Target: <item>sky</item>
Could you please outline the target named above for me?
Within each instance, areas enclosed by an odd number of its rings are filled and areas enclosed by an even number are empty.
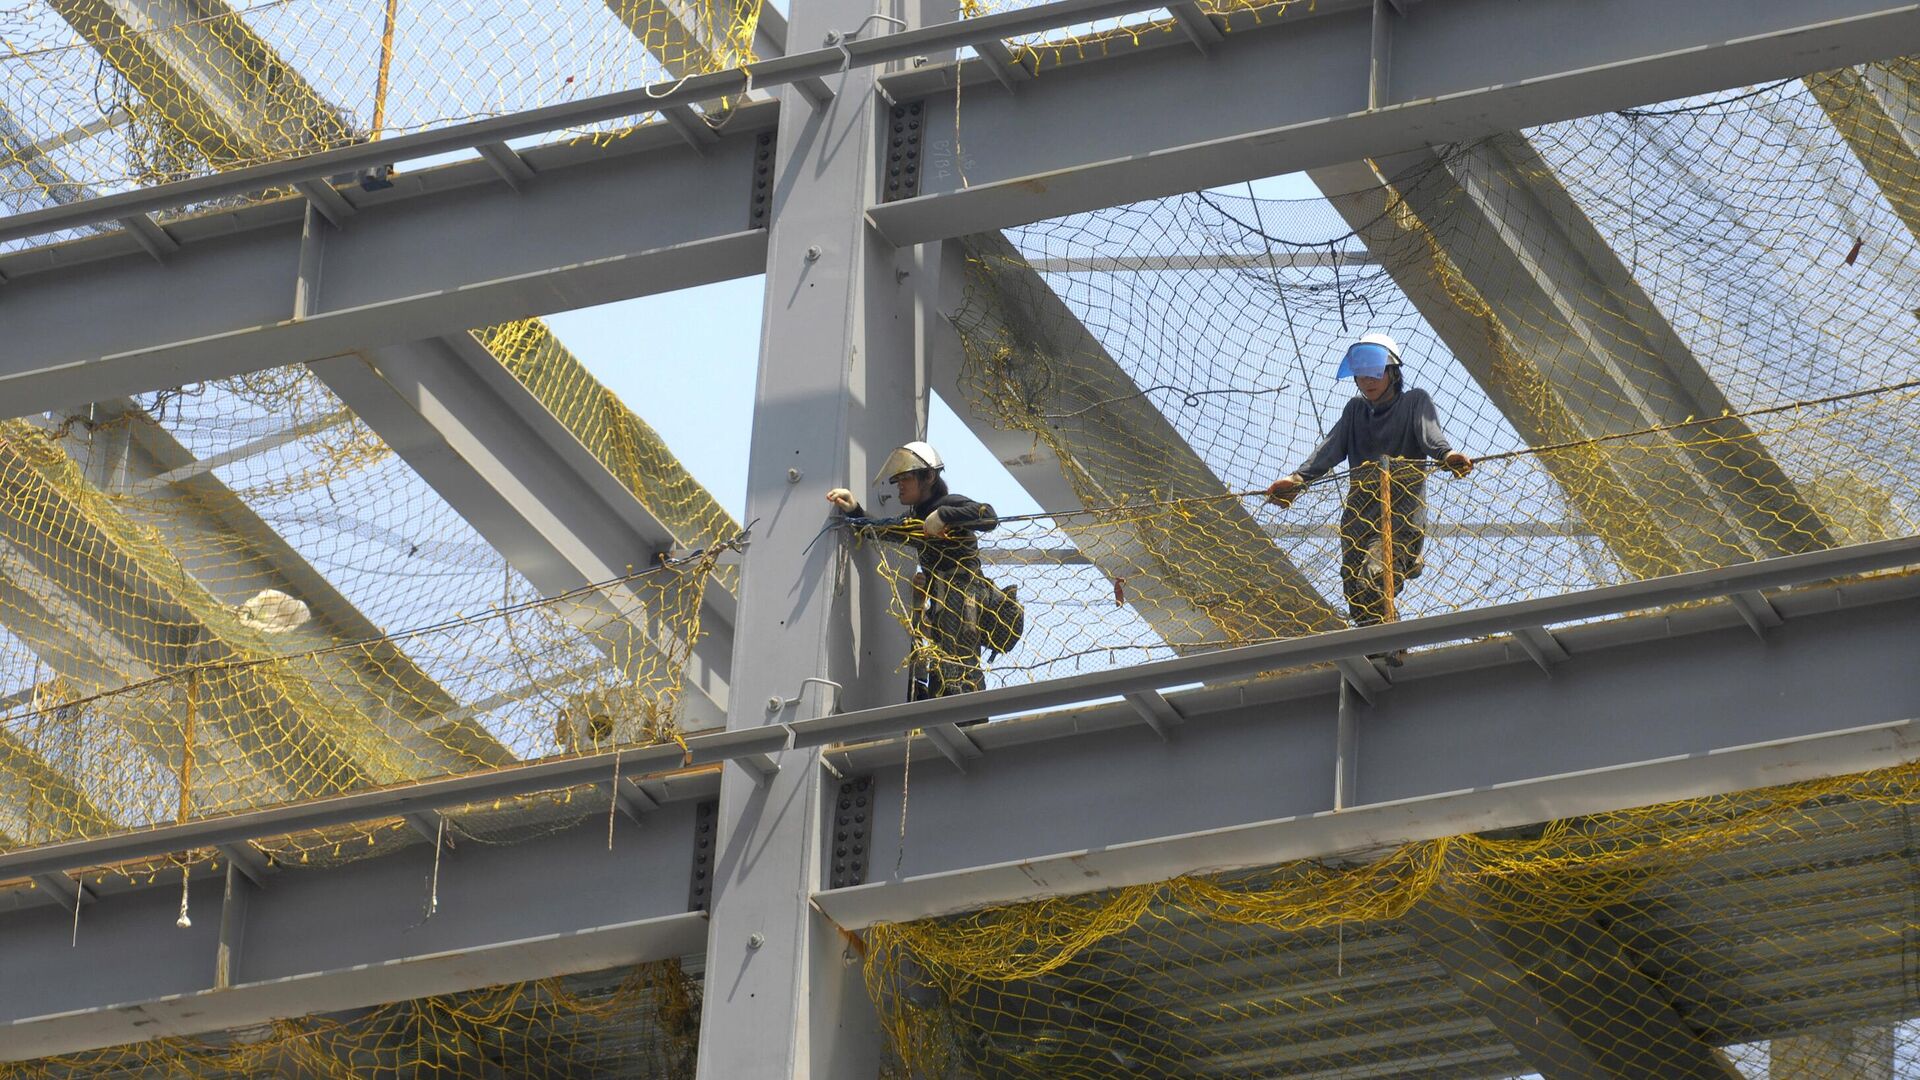
[[[757,276],[548,316],[548,322],[588,369],[656,430],[685,465],[732,514],[743,520],[753,400],[763,312],[763,277]],[[928,439],[948,461],[947,474],[956,491],[991,503],[1003,514],[1033,513],[1040,509],[936,394],[930,405]],[[1318,192],[1302,173],[1254,182],[1256,195],[1275,198],[1315,197]],[[1246,184],[1234,184],[1229,192],[1245,195]]]

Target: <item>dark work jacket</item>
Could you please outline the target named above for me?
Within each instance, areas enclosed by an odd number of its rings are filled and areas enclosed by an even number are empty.
[[[999,522],[993,508],[988,504],[950,493],[933,497],[918,504],[908,513],[891,518],[869,519],[863,506],[857,505],[846,515],[860,533],[905,545],[915,550],[922,570],[932,576],[949,577],[963,570],[979,575],[981,567],[976,534],[997,529]],[[910,530],[902,524],[910,519],[923,521],[936,509],[940,510],[948,532],[940,538],[926,537],[916,525]]]
[[[1384,408],[1376,409],[1362,396],[1355,395],[1347,404],[1340,418],[1309,459],[1296,470],[1309,483],[1322,476],[1344,460],[1350,468],[1385,457],[1442,460],[1453,448],[1441,428],[1434,401],[1425,390],[1402,388]]]

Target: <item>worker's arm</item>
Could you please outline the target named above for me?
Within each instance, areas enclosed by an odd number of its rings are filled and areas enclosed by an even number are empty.
[[[836,511],[848,517],[859,518],[867,518],[867,512],[847,488],[833,488],[826,494],[826,498]]]
[[[888,518],[873,518],[868,516],[868,512],[846,488],[834,488],[827,493],[827,500],[857,534],[904,543],[912,542],[907,530],[900,527],[908,520],[905,515]]]
[[[938,537],[957,531],[978,533],[992,531],[1000,525],[997,516],[990,504],[974,501],[958,495],[950,495],[942,500],[939,506],[926,519],[923,528],[927,535]]]
[[[1290,475],[1274,482],[1269,488],[1267,494],[1269,501],[1283,507],[1289,506],[1305,486],[1327,473],[1346,456],[1350,433],[1352,407],[1349,406],[1307,460]]]

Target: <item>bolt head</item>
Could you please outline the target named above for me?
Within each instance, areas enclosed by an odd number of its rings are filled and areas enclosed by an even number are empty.
[[[749,935],[747,942],[749,949],[757,950],[764,946],[766,940],[764,934],[759,932],[755,932]]]
[[[789,468],[787,471],[787,479],[789,483],[798,483],[802,479],[803,473],[797,468]]]
[[[823,253],[822,249],[818,245],[808,246],[805,255],[805,260],[810,263],[817,261],[822,257]]]
[[[767,699],[766,710],[769,713],[776,713],[780,711],[784,708],[784,702],[779,696],[771,696]]]

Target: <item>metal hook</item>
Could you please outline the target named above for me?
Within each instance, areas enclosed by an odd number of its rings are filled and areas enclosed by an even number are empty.
[[[823,715],[831,715],[838,712],[839,698],[844,688],[837,682],[821,677],[807,677],[802,679],[796,697],[789,699],[770,697],[767,703],[767,710],[770,715],[800,704],[806,684],[815,683],[832,688],[834,692],[831,703]]]

